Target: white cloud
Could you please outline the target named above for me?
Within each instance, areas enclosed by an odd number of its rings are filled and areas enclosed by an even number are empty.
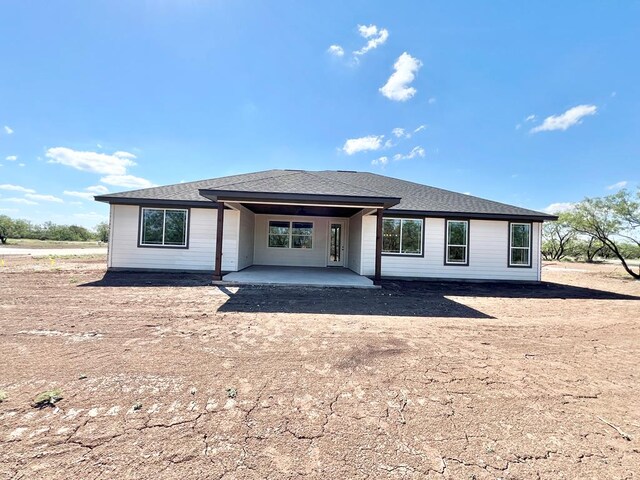
[[[516,123],[515,129],[518,130],[521,128],[521,124],[519,122],[517,125]]]
[[[84,190],[97,194],[105,194],[109,192],[108,188],[102,185],[96,185],[88,187]]]
[[[374,166],[378,165],[384,168],[388,163],[389,161],[388,157],[384,156],[380,157],[371,161],[371,165],[375,165]]]
[[[420,146],[415,146],[408,154],[402,155],[403,154],[398,154],[394,155],[393,160],[396,161],[411,159],[418,157],[424,157],[425,155],[425,149]]]
[[[387,139],[384,144],[384,148],[387,149],[394,147],[395,145],[392,140],[393,139]]]
[[[93,200],[94,194],[90,192],[74,191],[70,191],[66,190],[62,192],[64,195],[82,198],[88,200]]]
[[[378,90],[384,95],[391,100],[398,101],[405,101],[413,97],[417,91],[415,88],[407,86],[415,79],[416,72],[420,69],[422,65],[421,61],[404,52],[398,59],[394,65],[395,72],[389,78],[386,84]]]
[[[532,115],[527,116],[524,121],[527,122],[535,121],[536,117],[537,118],[535,114],[530,114]]]
[[[23,187],[21,186],[9,184],[0,184],[0,190],[5,190],[21,192],[26,193],[35,193],[36,191],[32,189]]]
[[[626,187],[628,183],[628,181],[621,181],[612,185],[606,186],[607,190],[618,190]]]
[[[553,203],[542,210],[545,212],[551,214],[556,214],[568,211],[574,208],[574,203],[568,202],[559,202],[557,203]]]
[[[340,57],[344,56],[344,49],[339,45],[331,45],[327,50],[330,54],[335,56]]]
[[[10,135],[14,133],[14,130],[8,126],[7,127],[5,124],[4,129],[6,133],[6,134]]]
[[[409,138],[411,137],[411,133],[407,132],[404,128],[393,128],[392,133],[395,137],[400,138]]]
[[[553,115],[546,118],[545,119],[542,124],[530,130],[531,133],[535,133],[543,131],[552,131],[559,130],[564,131],[577,124],[581,123],[582,118],[593,115],[597,112],[597,107],[594,105],[578,105],[559,115]]]
[[[24,167],[27,165],[24,163],[19,163],[18,166],[20,167]]]
[[[414,133],[417,133],[425,129],[426,129],[426,125],[423,124],[423,125],[418,126],[414,131]]]
[[[428,103],[431,104],[435,104],[437,100],[436,99],[435,97],[431,97],[428,99]]]
[[[96,185],[85,188],[85,191],[72,191],[66,190],[62,193],[65,195],[81,198],[88,200],[93,200],[95,195],[99,195],[108,193],[109,189],[102,185]]]
[[[101,182],[111,185],[116,186],[135,189],[142,188],[147,188],[152,187],[155,185],[148,180],[143,178],[130,175],[108,175],[100,179]]]
[[[2,201],[16,203],[27,205],[38,205],[38,203],[24,198],[17,198],[13,197],[11,198],[6,198],[0,199],[0,201]]]
[[[11,155],[4,158],[8,161],[15,161],[19,158],[15,155]]]
[[[382,140],[384,137],[384,135],[377,136],[373,135],[369,135],[369,136],[351,139],[347,139],[343,147],[343,151],[348,155],[352,155],[359,152],[364,151],[374,151],[380,149],[382,145]]]
[[[63,199],[56,197],[52,195],[39,194],[31,193],[27,193],[26,192],[25,197],[32,200],[36,200],[57,203],[64,203]]]
[[[87,151],[78,151],[64,147],[55,147],[47,150],[46,157],[50,159],[47,163],[56,163],[72,167],[78,170],[108,175],[126,175],[126,168],[137,164],[132,160],[137,157],[132,153],[120,151],[115,152],[111,155],[102,153]]]
[[[360,35],[366,39],[369,39],[366,45],[359,50],[352,52],[357,56],[363,55],[369,51],[376,48],[380,45],[384,44],[388,38],[389,35],[387,30],[383,28],[378,29],[377,25],[371,25],[367,26],[363,25],[359,25],[358,28]]]

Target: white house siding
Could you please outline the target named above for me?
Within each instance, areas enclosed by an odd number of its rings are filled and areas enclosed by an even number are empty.
[[[152,269],[188,271],[195,270],[212,271],[214,267],[217,220],[217,213],[215,209],[190,208],[189,244],[187,248],[138,247],[139,223],[140,206],[120,205],[111,205],[111,232],[109,259],[108,267],[122,269]],[[223,244],[223,255],[222,270],[233,271],[237,270],[238,254],[239,212],[225,209]]]
[[[326,267],[328,256],[328,230],[331,217],[315,217],[307,216],[303,217],[289,216],[255,214],[254,264],[261,265],[301,266]],[[269,220],[311,222],[313,223],[313,237],[311,249],[286,248],[268,248],[268,224]]]
[[[478,220],[471,220],[469,228],[469,266],[454,266],[444,265],[445,220],[441,218],[426,218],[425,230],[424,257],[382,256],[382,276],[397,277],[508,280],[539,280],[539,251],[540,223],[533,223],[532,234],[532,268],[511,268],[507,267],[508,257],[508,221]],[[376,221],[375,216],[364,216],[363,221],[362,266],[362,274],[370,276],[374,274],[375,262],[375,235]]]
[[[362,223],[363,213],[360,212],[349,218],[349,230],[348,253],[348,268],[359,274],[361,273],[362,245]]]
[[[242,208],[239,212],[239,228],[238,261],[238,271],[252,265],[254,260],[254,236],[255,214],[246,208]]]

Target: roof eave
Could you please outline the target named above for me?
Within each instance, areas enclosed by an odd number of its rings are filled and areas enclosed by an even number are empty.
[[[416,210],[390,209],[386,212],[401,215],[414,215],[437,218],[458,218],[473,219],[496,220],[513,220],[539,222],[558,220],[558,216],[546,214],[530,214],[526,213],[518,214],[494,213],[480,212],[435,211]]]
[[[192,207],[199,208],[217,208],[217,203],[207,199],[202,201],[186,200],[157,199],[143,198],[119,197],[105,196],[94,196],[94,200],[97,201],[111,204],[124,205],[160,206]]]
[[[381,208],[389,208],[400,203],[401,198],[397,197],[368,196],[354,195],[334,195],[299,193],[255,192],[215,190],[210,189],[199,189],[200,195],[213,201],[230,201],[242,203],[244,201],[274,203],[283,202],[297,204],[319,204],[353,206],[363,206]]]

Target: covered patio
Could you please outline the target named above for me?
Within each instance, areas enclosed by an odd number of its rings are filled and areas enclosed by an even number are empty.
[[[373,195],[371,190],[343,183],[336,179],[332,181],[298,171],[285,174],[298,180],[289,184],[266,185],[262,182],[243,182],[237,185],[228,185],[223,189],[199,189],[199,195],[217,203],[216,248],[213,281],[239,284],[324,286],[372,288],[381,279],[382,223],[383,210],[399,203],[400,197]],[[376,216],[374,281],[360,274],[362,239],[362,218],[366,215]],[[227,264],[226,275],[222,256],[226,225],[225,211],[234,211],[235,218],[229,227],[237,239],[235,255],[237,264]]]
[[[278,266],[254,265],[237,272],[231,272],[223,276],[221,281],[213,284],[290,286],[337,287],[360,288],[378,288],[371,279],[357,274],[347,268],[335,267],[324,268],[314,267]]]

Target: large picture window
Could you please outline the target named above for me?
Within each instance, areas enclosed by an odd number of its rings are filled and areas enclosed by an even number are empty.
[[[292,248],[311,249],[313,245],[313,222],[307,222],[271,221],[269,221],[268,246],[272,248]]]
[[[527,223],[510,223],[509,246],[509,266],[522,267],[531,267],[531,224]]]
[[[417,219],[383,218],[383,238],[382,253],[389,254],[422,255],[423,233],[423,219]]]
[[[468,256],[469,222],[465,220],[446,220],[446,238],[445,261],[446,264],[457,265],[468,265]]]
[[[141,208],[141,221],[140,246],[178,247],[187,247],[187,235],[188,209]]]

